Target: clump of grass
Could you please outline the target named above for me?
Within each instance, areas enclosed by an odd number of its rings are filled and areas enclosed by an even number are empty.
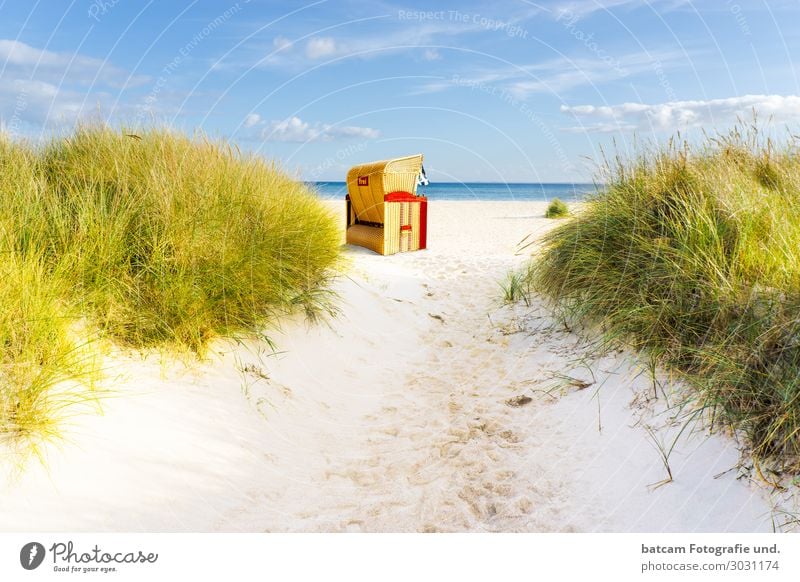
[[[53,385],[66,382],[76,386],[89,377],[84,359],[86,337],[98,331],[122,345],[138,348],[166,348],[203,354],[213,337],[255,334],[280,315],[299,310],[313,317],[333,310],[333,296],[328,285],[340,249],[336,221],[305,186],[290,179],[272,164],[201,136],[191,137],[155,129],[134,133],[88,125],[39,149],[0,138],[0,359],[0,435],[48,433],[55,407],[80,399],[80,389],[70,397],[54,397]]]
[[[126,344],[143,347],[171,344],[201,352],[211,338],[252,329],[273,317],[297,307],[313,312],[338,253],[339,237],[335,223],[304,185],[292,180],[269,163],[208,140],[153,130],[134,135],[103,128],[82,128],[68,140],[57,140],[45,150],[41,164],[50,189],[62,206],[52,235],[62,243],[59,251],[72,256],[85,311],[111,336]]]
[[[791,142],[779,149],[759,136],[757,127],[743,132],[737,128],[727,135],[714,137],[695,149],[674,139],[662,148],[645,151],[633,159],[605,163],[606,186],[587,202],[581,213],[545,236],[541,253],[530,266],[526,276],[532,287],[553,299],[567,318],[600,323],[610,336],[657,356],[660,363],[681,373],[696,389],[697,406],[708,411],[712,425],[721,422],[745,433],[756,458],[774,460],[793,470],[800,470],[800,214],[800,161]]]
[[[9,437],[16,443],[27,443],[34,451],[40,442],[57,434],[57,424],[67,404],[93,398],[95,382],[99,376],[96,360],[87,348],[87,338],[79,339],[75,333],[81,319],[64,293],[73,283],[63,268],[63,258],[49,255],[45,248],[47,244],[48,200],[44,183],[37,171],[37,160],[30,147],[12,142],[0,134],[0,438]],[[57,392],[50,389],[62,385]]]
[[[562,201],[558,198],[554,198],[549,204],[546,210],[545,215],[546,218],[561,218],[565,217],[569,215],[569,210],[567,204]]]
[[[522,300],[526,305],[529,305],[529,285],[524,273],[513,271],[508,273],[505,280],[500,283],[503,294],[503,299],[504,303],[515,303]]]
[[[40,257],[27,256],[6,250],[0,264],[0,341],[3,347],[0,356],[0,434],[18,436],[34,443],[54,433],[61,405],[70,400],[84,400],[92,396],[93,383],[97,378],[97,368],[93,359],[82,350],[82,345],[73,332],[76,321],[61,297],[63,278],[50,274]],[[74,383],[71,393],[50,394],[50,389],[57,384],[68,381]]]

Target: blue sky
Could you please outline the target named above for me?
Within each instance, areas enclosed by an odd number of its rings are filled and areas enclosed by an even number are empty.
[[[441,181],[590,181],[602,148],[629,151],[635,140],[662,140],[678,130],[691,134],[728,128],[738,116],[750,117],[753,108],[777,126],[800,130],[800,76],[791,55],[800,55],[799,6],[796,1],[570,0],[537,3],[520,0],[445,3],[361,1],[273,2],[260,0],[172,2],[109,0],[22,3],[7,1],[0,3],[0,121],[3,130],[15,137],[41,139],[70,129],[79,119],[100,118],[119,125],[165,124],[189,132],[199,127],[211,136],[232,140],[242,148],[276,160],[289,171],[308,180],[343,180],[347,167],[366,161],[423,152],[430,178]]]

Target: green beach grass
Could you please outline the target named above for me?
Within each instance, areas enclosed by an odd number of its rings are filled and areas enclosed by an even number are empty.
[[[545,215],[546,218],[561,218],[565,217],[569,215],[569,210],[567,204],[562,201],[558,198],[554,198],[549,204],[546,210]]]
[[[0,379],[0,435],[31,440],[57,435],[57,417],[66,404],[91,398],[99,373],[90,345],[99,337],[133,348],[158,348],[202,355],[213,338],[256,335],[282,315],[301,310],[312,318],[332,309],[332,296],[328,286],[338,259],[340,242],[336,222],[306,187],[267,162],[199,136],[192,138],[156,128],[134,134],[98,126],[89,126],[37,148],[0,136],[0,339],[3,343]],[[53,391],[55,385],[72,387]]]
[[[611,342],[625,342],[681,376],[692,386],[694,409],[706,411],[712,427],[722,424],[746,436],[754,458],[796,471],[800,469],[800,161],[793,141],[779,147],[752,128],[712,138],[694,148],[676,139],[629,159],[618,159],[605,165],[605,186],[572,218],[547,234],[518,287],[531,289],[550,297],[566,320],[595,323]]]

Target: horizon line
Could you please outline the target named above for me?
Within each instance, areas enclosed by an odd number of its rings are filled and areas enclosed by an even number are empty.
[[[502,182],[480,181],[461,181],[457,182],[447,181],[431,181],[431,184],[454,184],[458,185],[465,184],[488,184],[511,185],[591,185],[602,184],[598,182],[517,182],[508,181]],[[302,180],[303,182],[316,183],[339,183],[346,184],[346,180]]]

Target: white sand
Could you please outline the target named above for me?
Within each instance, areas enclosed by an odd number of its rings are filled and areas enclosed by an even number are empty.
[[[309,327],[299,318],[270,333],[282,353],[273,356],[266,346],[219,345],[210,361],[190,364],[161,363],[157,357],[115,357],[107,380],[117,397],[103,402],[104,415],[82,414],[68,428],[69,441],[48,451],[47,468],[31,462],[23,474],[5,478],[0,493],[0,530],[15,531],[772,531],[770,490],[750,480],[731,437],[684,434],[669,459],[675,481],[653,489],[666,473],[654,441],[670,446],[677,428],[660,429],[652,438],[642,425],[669,425],[663,397],[653,402],[651,382],[627,353],[595,359],[584,341],[554,324],[544,305],[502,307],[498,282],[525,258],[514,254],[516,244],[530,233],[539,234],[556,223],[542,218],[544,204],[524,202],[439,202],[430,205],[429,251],[384,257],[350,247],[351,271],[337,283],[343,313],[328,325]],[[524,393],[534,400],[512,408],[505,401]],[[567,379],[591,380],[595,383],[581,391]]]

